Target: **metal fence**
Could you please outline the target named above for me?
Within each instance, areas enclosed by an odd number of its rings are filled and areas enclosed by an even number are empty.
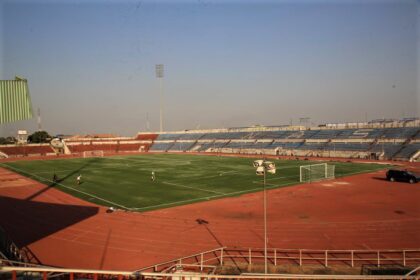
[[[267,250],[267,262],[272,265],[291,264],[295,264],[301,266],[311,264],[318,264],[327,267],[331,265],[346,265],[352,267],[366,265],[375,265],[379,267],[383,265],[390,265],[413,266],[420,265],[420,249],[394,250],[325,250],[303,249],[274,249]],[[241,261],[250,264],[262,263],[264,260],[264,249],[238,248],[224,248],[224,258],[236,262]]]
[[[267,261],[269,265],[296,265],[300,266],[307,265],[320,265],[326,267],[337,265],[352,267],[360,267],[366,265],[373,265],[379,267],[386,265],[398,265],[403,267],[420,265],[420,249],[394,250],[326,250],[304,249],[280,249],[272,248],[267,250]],[[221,265],[229,263],[240,263],[250,265],[264,263],[264,249],[238,248],[232,248],[223,247],[207,251],[177,259],[142,268],[136,271],[151,271],[156,272],[161,271],[173,265],[193,264],[202,267],[206,265]]]
[[[298,249],[268,249],[267,254],[267,260],[270,265],[279,266],[289,264],[298,266],[313,265],[319,265],[326,267],[337,265],[352,267],[361,267],[365,265],[371,265],[378,267],[389,265],[395,265],[405,267],[419,267],[410,274],[404,275],[318,275],[296,274],[255,274],[227,275],[213,274],[217,266],[264,264],[264,249],[236,248],[219,247],[213,250],[206,251],[141,268],[135,271],[113,271],[58,268],[16,262],[0,259],[0,280],[5,273],[12,277],[4,279],[18,279],[20,275],[29,275],[37,277],[29,279],[67,279],[71,280],[78,279],[157,279],[180,280],[237,279],[419,279],[420,257],[420,250],[320,250]]]

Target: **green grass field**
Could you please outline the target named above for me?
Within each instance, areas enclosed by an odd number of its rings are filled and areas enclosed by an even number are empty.
[[[78,197],[101,205],[112,206],[129,210],[142,211],[168,207],[230,196],[236,196],[246,193],[259,191],[263,189],[262,177],[255,174],[255,168],[251,165],[255,159],[246,158],[189,155],[158,154],[151,155],[139,155],[51,160],[9,162],[1,165],[9,169]],[[288,160],[274,160],[278,171],[275,175],[267,174],[267,188],[276,188],[294,185],[299,183],[299,166],[312,163],[308,161]],[[336,162],[329,164],[334,164],[336,177],[372,171],[382,169],[387,166],[377,164]],[[52,185],[52,179],[55,171],[59,179],[58,183]],[[82,173],[82,183],[77,186],[76,177]],[[151,171],[156,172],[156,182],[151,182]]]

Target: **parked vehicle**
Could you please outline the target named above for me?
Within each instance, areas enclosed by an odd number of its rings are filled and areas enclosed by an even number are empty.
[[[404,182],[408,182],[412,184],[417,182],[420,181],[420,176],[413,173],[409,171],[405,170],[393,170],[391,169],[386,172],[386,179],[392,182],[397,181]]]

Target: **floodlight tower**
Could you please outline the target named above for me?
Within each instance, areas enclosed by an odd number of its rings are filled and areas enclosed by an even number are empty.
[[[38,131],[41,131],[42,130],[41,121],[41,115],[40,108],[37,109],[37,114],[38,116],[37,117]]]
[[[308,123],[310,127],[310,119],[312,118],[308,117],[301,117],[300,119],[299,117],[299,122],[301,126],[304,122],[305,126],[305,128],[308,128]]]
[[[271,174],[275,174],[276,172],[276,168],[274,163],[264,159],[262,160],[255,160],[253,164],[253,165],[256,169],[256,175],[263,176],[263,201],[264,223],[264,269],[266,275],[268,273],[267,252],[267,203],[266,182],[266,172],[270,173]]]
[[[164,65],[162,64],[156,64],[155,68],[156,72],[156,78],[158,78],[160,87],[160,132],[164,131],[163,130],[163,85],[164,69]]]

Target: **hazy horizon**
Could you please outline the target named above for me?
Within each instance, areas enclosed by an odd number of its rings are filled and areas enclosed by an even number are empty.
[[[31,132],[37,129],[36,111],[40,107],[43,129],[53,134],[77,134],[110,133],[129,136],[146,129],[147,118],[152,131],[159,131],[159,85],[155,75],[155,64],[165,64],[164,91],[164,130],[235,127],[266,125],[299,124],[299,118],[309,117],[314,124],[333,122],[354,122],[382,118],[419,117],[420,101],[419,67],[420,63],[420,0],[387,1],[220,1],[18,1],[0,0],[0,79],[13,79],[16,75],[28,79],[34,113],[34,119],[0,126],[0,136],[16,135],[16,129],[26,129]]]

